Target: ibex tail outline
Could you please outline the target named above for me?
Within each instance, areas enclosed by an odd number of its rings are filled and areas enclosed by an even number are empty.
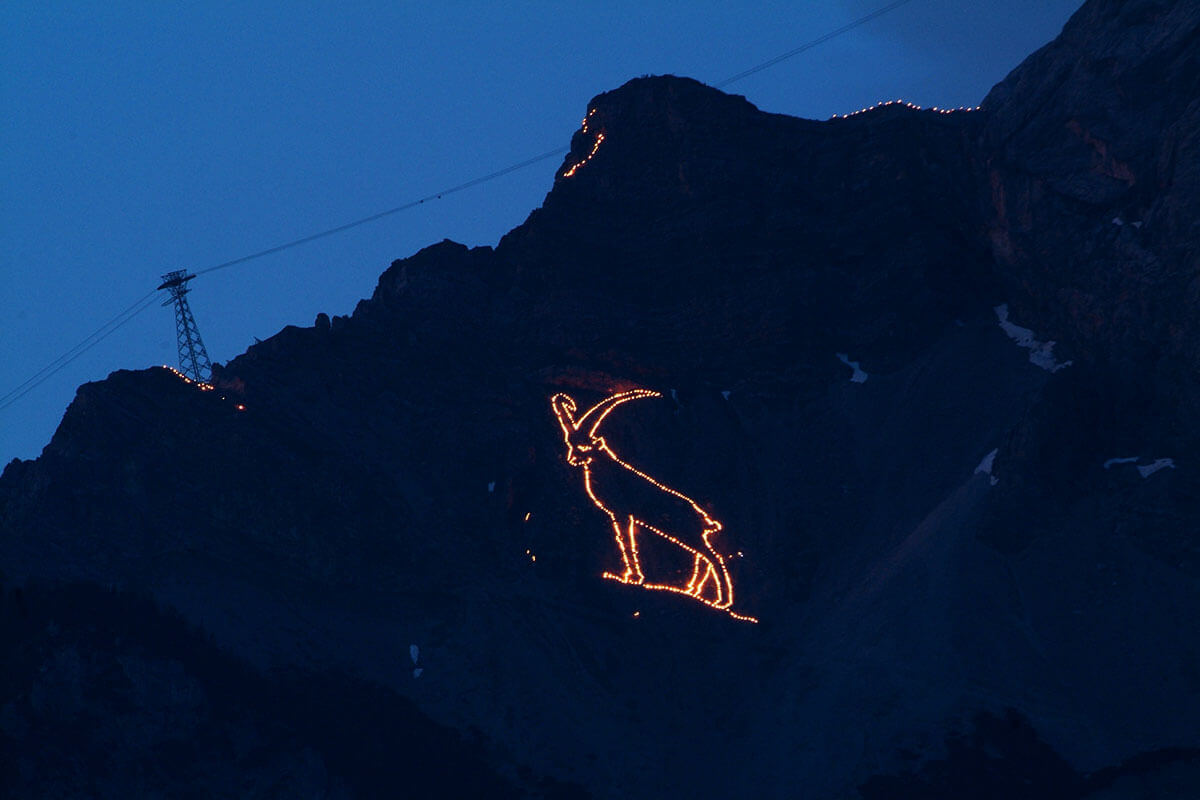
[[[563,434],[568,464],[583,469],[585,491],[592,503],[609,517],[624,568],[623,574],[603,573],[604,578],[649,589],[675,592],[688,596],[739,619],[754,622],[758,620],[732,612],[734,596],[732,581],[724,559],[713,545],[710,537],[722,529],[722,525],[689,497],[663,484],[620,458],[598,432],[603,421],[619,405],[640,398],[661,397],[660,393],[642,388],[610,395],[576,418],[577,405],[573,398],[563,392],[553,395],[550,402]],[[700,525],[683,524],[674,532],[664,530],[639,517],[636,510],[623,508],[611,498],[599,497],[594,489],[595,473],[612,470],[625,471],[680,501]],[[651,532],[692,554],[694,566],[689,580],[684,587],[646,582],[639,559],[637,537],[639,529]],[[713,596],[705,596],[711,583]],[[690,531],[692,542],[683,540]]]

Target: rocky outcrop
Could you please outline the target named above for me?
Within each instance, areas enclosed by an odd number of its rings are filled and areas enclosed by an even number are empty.
[[[1101,475],[1101,465],[1119,451],[1153,462],[1152,453],[1193,453],[1200,447],[1200,341],[1195,312],[1200,296],[1200,98],[1200,8],[1195,3],[1146,0],[1087,2],[1057,39],[1034,54],[988,94],[979,154],[988,201],[987,226],[998,276],[1017,316],[1029,320],[1074,363],[1011,434],[997,464],[1011,476],[999,494],[991,540],[1017,549],[1041,531],[1067,526],[1097,494],[1096,484],[1117,479],[1128,490],[1109,493],[1115,529],[1155,555],[1194,574],[1200,557],[1188,525],[1162,520],[1195,519],[1199,510],[1192,488],[1162,487],[1167,494],[1148,495],[1126,476]]]
[[[1200,8],[1193,3],[1156,0],[1110,0],[1085,4],[1057,40],[1036,53],[992,90],[982,104],[989,118],[981,141],[990,201],[988,231],[999,270],[1022,315],[1037,319],[1080,360],[1111,365],[1122,372],[1158,372],[1173,380],[1200,367],[1194,311],[1200,290],[1195,270],[1200,258],[1200,50]]]

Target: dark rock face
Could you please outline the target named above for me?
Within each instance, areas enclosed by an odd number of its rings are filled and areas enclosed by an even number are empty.
[[[970,733],[953,732],[946,737],[946,756],[921,763],[918,769],[898,775],[874,776],[859,788],[864,800],[908,800],[968,797],[999,800],[1017,797],[1033,800],[1061,800],[1144,797],[1187,797],[1200,780],[1200,750],[1166,749],[1084,776],[1078,773],[1040,739],[1025,720],[1011,710],[1002,715],[983,713],[972,721]],[[909,753],[910,760],[917,760],[917,754]]]
[[[990,197],[989,233],[999,269],[1023,316],[1033,314],[1080,359],[1128,370],[1158,371],[1168,380],[1196,374],[1200,359],[1194,311],[1200,290],[1196,269],[1200,256],[1200,10],[1193,2],[1089,2],[1056,41],[1036,53],[990,92],[983,105],[989,116],[982,142]]]
[[[543,206],[492,250],[444,242],[393,264],[352,315],[285,330],[216,371],[212,392],[185,385],[167,371],[121,372],[82,388],[41,459],[11,464],[0,481],[0,563],[9,582],[83,580],[152,594],[250,668],[324,675],[326,696],[406,698],[438,724],[480,733],[488,760],[518,792],[553,796],[569,780],[605,797],[677,793],[774,796],[937,796],[1036,779],[1046,793],[1109,791],[1122,780],[1187,781],[1200,717],[1200,483],[1194,319],[1196,296],[1196,4],[1094,0],[1047,46],[995,89],[978,112],[945,115],[894,106],[822,123],[772,115],[685,78],[642,78],[596,98]],[[686,597],[601,579],[623,567],[610,522],[585,493],[581,470],[570,465],[548,398],[566,392],[584,409],[612,393],[643,386],[663,395],[622,405],[604,421],[604,441],[627,463],[693,499],[724,527],[716,536],[749,624]],[[1009,302],[1009,322],[1032,329],[1023,341],[1056,339],[1063,370],[1043,370],[998,326],[995,306]],[[652,537],[642,544],[648,577],[684,585],[692,557]],[[351,787],[371,766],[346,766],[316,747],[309,782]],[[1093,774],[1142,755],[1139,768],[1102,783]],[[299,760],[297,739],[277,744]]]
[[[288,671],[262,677],[217,649],[178,618],[159,611],[143,599],[87,586],[8,591],[0,601],[0,631],[8,648],[0,695],[0,757],[6,797],[215,797],[315,797],[328,798],[410,796],[517,797],[522,795],[487,766],[478,746],[465,744],[454,732],[431,723],[411,703],[387,691],[335,675],[303,676]]]

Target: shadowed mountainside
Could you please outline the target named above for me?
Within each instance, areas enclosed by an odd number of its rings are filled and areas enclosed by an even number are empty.
[[[263,677],[215,647],[176,616],[162,612],[143,599],[82,585],[7,591],[0,600],[0,631],[7,648],[0,695],[4,708],[0,729],[5,747],[0,760],[6,796],[177,797],[394,797],[399,790],[408,796],[521,797],[486,765],[478,745],[464,744],[454,732],[433,724],[407,701],[390,692],[337,675],[303,676],[287,670]]]

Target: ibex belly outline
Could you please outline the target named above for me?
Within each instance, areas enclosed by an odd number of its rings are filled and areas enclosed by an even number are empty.
[[[598,432],[601,423],[619,405],[637,399],[663,396],[656,391],[637,389],[614,394],[598,403],[576,418],[577,405],[572,397],[561,392],[551,397],[551,407],[563,432],[567,463],[582,468],[585,490],[593,504],[607,515],[610,520],[624,568],[623,575],[604,572],[603,577],[648,589],[670,591],[686,595],[741,620],[757,622],[754,618],[732,612],[734,598],[733,585],[724,558],[715,548],[710,537],[724,527],[692,499],[660,482],[621,459]],[[649,531],[692,554],[693,567],[690,579],[684,587],[647,582],[639,559],[637,537],[639,530]],[[630,497],[620,497],[622,487],[652,489],[651,501],[661,509],[666,523],[652,524],[644,510],[630,507]]]

